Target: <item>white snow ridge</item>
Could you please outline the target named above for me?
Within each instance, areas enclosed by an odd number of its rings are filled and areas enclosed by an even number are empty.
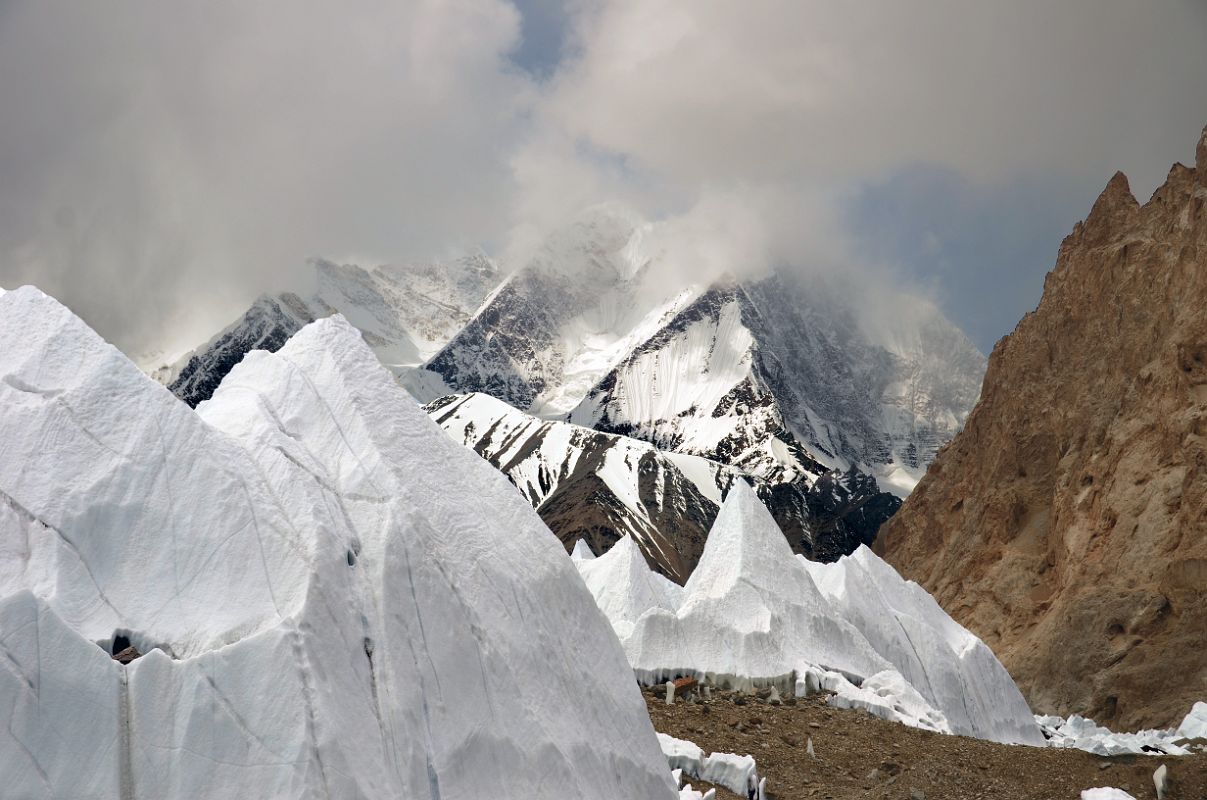
[[[674,798],[676,791],[623,652],[557,541],[502,474],[443,434],[397,386],[352,327],[337,317],[308,325],[276,354],[250,353],[196,413],[152,381],[59,304],[30,287],[0,296],[0,706],[7,720],[0,756],[5,796],[100,798]],[[111,647],[128,639],[143,655],[126,666],[110,658]],[[590,680],[582,680],[575,665],[590,665]]]

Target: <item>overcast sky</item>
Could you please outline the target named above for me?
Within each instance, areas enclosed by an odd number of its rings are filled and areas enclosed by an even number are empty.
[[[371,263],[445,257],[479,246],[508,260],[520,259],[547,230],[584,205],[618,199],[682,232],[685,270],[695,259],[730,262],[735,273],[779,262],[872,270],[934,299],[985,351],[1036,303],[1058,244],[1117,168],[1126,171],[1142,201],[1160,183],[1172,161],[1190,161],[1207,113],[1207,4],[1200,0],[1043,0],[832,3],[824,0],[516,0],[173,2],[0,0],[0,287],[32,282],[64,301],[129,353],[195,344],[235,317],[258,292],[302,282],[311,255]]]

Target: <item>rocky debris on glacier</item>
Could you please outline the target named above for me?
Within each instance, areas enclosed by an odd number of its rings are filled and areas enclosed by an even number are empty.
[[[727,498],[712,529],[699,565],[678,596],[662,590],[629,544],[591,560],[575,562],[615,630],[640,681],[649,685],[686,673],[714,686],[740,689],[774,685],[784,694],[800,696],[819,691],[831,692],[833,705],[860,708],[882,717],[933,730],[965,734],[997,741],[1042,744],[1041,731],[1012,681],[985,647],[868,551],[830,565],[808,564],[793,556],[771,516],[749,487],[738,483]],[[912,636],[919,641],[917,652],[905,646]]]
[[[579,539],[598,552],[605,551],[626,534],[635,538],[650,566],[677,582],[684,583],[703,552],[704,541],[724,496],[736,480],[751,479],[738,469],[698,456],[660,451],[647,442],[563,422],[539,419],[486,394],[444,396],[424,406],[431,416],[455,440],[466,445],[505,473],[567,547]],[[817,560],[832,560],[872,541],[879,525],[898,505],[896,498],[881,491],[873,478],[850,469],[847,473],[824,473],[811,482],[783,484],[754,478],[760,496],[769,507],[794,551]]]
[[[409,265],[384,265],[368,269],[349,264],[340,265],[320,259],[313,261],[314,290],[261,296],[239,319],[178,361],[155,370],[154,375],[192,407],[209,398],[227,373],[251,350],[277,351],[298,330],[316,319],[340,313],[355,326],[378,357],[409,390],[422,392],[427,400],[448,391],[433,373],[417,371],[416,367],[436,352],[469,318],[502,277],[492,260],[480,254],[445,262]]]
[[[498,472],[448,439],[396,385],[352,326],[335,317],[305,327],[276,353],[249,354],[196,413],[155,383],[59,304],[30,287],[0,296],[0,643],[0,703],[9,719],[0,757],[6,795],[25,798],[428,797],[675,797],[675,790],[622,651],[556,540]],[[121,636],[144,655],[124,665],[110,657]],[[583,682],[571,664],[590,663],[593,679]]]
[[[751,753],[757,758],[759,774],[776,800],[806,800],[828,796],[835,800],[908,799],[915,790],[929,798],[991,798],[995,800],[1049,800],[1078,797],[1088,787],[1115,786],[1139,798],[1153,798],[1155,760],[1132,755],[1105,757],[1072,748],[1018,746],[940,733],[887,721],[857,710],[838,709],[828,703],[826,693],[787,698],[777,707],[757,693],[715,690],[710,698],[665,705],[660,687],[647,687],[642,691],[657,732],[697,744],[705,752]],[[1170,790],[1166,800],[1207,798],[1207,753],[1160,761],[1168,767]],[[717,795],[728,798],[725,789],[718,789]]]
[[[883,721],[855,711],[838,710],[826,702],[826,694],[787,699],[780,707],[770,703],[770,689],[748,692],[719,690],[668,706],[662,701],[662,688],[646,687],[644,694],[658,732],[703,744],[710,750],[759,753],[760,772],[775,788],[775,796],[787,800],[817,796],[820,791],[839,799],[898,795],[889,786],[907,793],[911,784],[933,797],[992,797],[1004,800],[1040,800],[1077,796],[1082,789],[1109,781],[1129,792],[1141,788],[1155,777],[1149,761],[1126,755],[1106,759],[1074,748],[1010,746],[977,739],[945,735]],[[1194,755],[1176,759],[1177,781],[1169,798],[1207,796],[1207,755]]]

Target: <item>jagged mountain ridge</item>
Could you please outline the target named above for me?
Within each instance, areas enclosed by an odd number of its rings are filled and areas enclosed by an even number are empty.
[[[1202,641],[1207,615],[1207,312],[1207,129],[1198,142],[1194,169],[1175,163],[1166,181],[1143,206],[1135,199],[1122,172],[1112,178],[1088,214],[1063,241],[1039,304],[993,349],[981,399],[963,431],[948,445],[877,543],[888,560],[935,595],[957,620],[982,635],[1000,656],[1038,712],[1084,713],[1115,729],[1174,725],[1207,686],[1207,652]]]
[[[698,456],[661,451],[647,442],[562,422],[538,419],[483,393],[443,397],[426,405],[427,412],[455,440],[474,450],[508,477],[568,549],[584,539],[595,553],[603,553],[625,535],[632,536],[653,569],[680,583],[686,581],[703,551],[705,540],[723,500],[736,481],[753,480],[758,495],[770,509],[795,552],[815,560],[830,561],[871,542],[879,525],[897,509],[899,500],[879,491],[874,479],[856,471],[823,474],[812,483],[774,483],[751,477],[735,468]]]
[[[781,271],[739,282],[729,277],[709,285],[665,286],[655,280],[666,256],[648,224],[612,206],[595,207],[554,236],[492,295],[469,324],[424,366],[457,393],[485,392],[536,415],[646,439],[661,448],[707,456],[774,482],[807,481],[831,469],[856,468],[882,479],[900,495],[907,494],[941,445],[958,430],[978,394],[985,358],[932,304],[879,287],[855,287],[848,278]]]
[[[416,375],[415,368],[439,349],[470,316],[501,278],[496,264],[479,254],[447,262],[399,266],[385,265],[370,269],[320,260],[313,261],[316,290],[306,299],[294,292],[260,296],[240,319],[171,367],[155,374],[181,399],[194,406],[211,396],[226,374],[252,349],[274,352],[307,323],[340,312],[357,328],[378,357],[406,385],[416,377],[438,386],[432,375]]]

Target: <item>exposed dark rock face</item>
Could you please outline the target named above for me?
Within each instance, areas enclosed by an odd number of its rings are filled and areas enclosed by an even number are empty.
[[[820,476],[811,488],[805,489],[797,484],[773,484],[759,487],[759,496],[768,506],[794,551],[812,560],[830,562],[852,552],[860,545],[871,545],[879,529],[900,507],[902,501],[894,495],[880,491],[875,479],[852,469],[846,473],[828,472]]]

